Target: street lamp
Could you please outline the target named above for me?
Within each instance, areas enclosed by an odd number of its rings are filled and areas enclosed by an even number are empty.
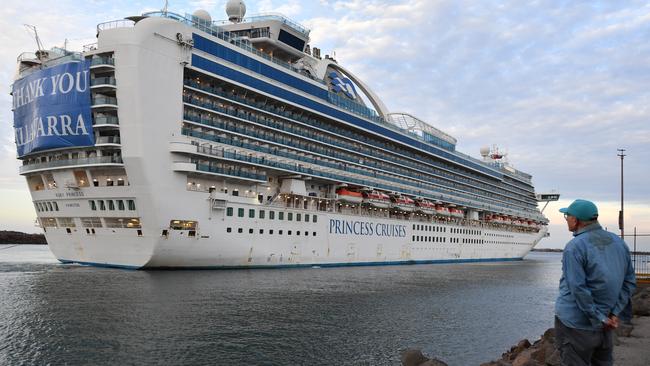
[[[624,239],[624,201],[623,166],[623,161],[625,156],[625,149],[617,149],[618,153],[617,156],[621,157],[621,182],[620,186],[621,198],[621,208],[619,212],[619,226],[621,239]]]

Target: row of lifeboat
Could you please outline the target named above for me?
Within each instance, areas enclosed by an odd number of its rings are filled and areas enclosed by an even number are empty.
[[[341,187],[336,190],[338,200],[352,204],[366,204],[373,207],[383,209],[396,209],[400,211],[408,213],[413,212],[419,212],[424,214],[463,219],[466,213],[462,209],[455,207],[451,207],[429,201],[421,198],[413,199],[409,197],[397,194],[391,195],[375,190],[366,190],[358,191]],[[488,214],[482,217],[485,222],[510,225],[525,228],[539,228],[541,223],[524,218],[494,214]]]
[[[361,192],[339,187],[336,191],[337,196],[340,201],[356,204],[364,203],[376,208],[380,208],[384,209],[391,208],[406,212],[419,212],[431,215],[437,215],[449,217],[460,218],[464,218],[464,211],[458,208],[445,206],[441,204],[437,204],[424,199],[413,199],[409,197],[400,195],[391,195],[375,190],[361,191]]]
[[[509,216],[497,215],[484,215],[484,220],[491,223],[511,225],[520,227],[529,228],[539,228],[541,224],[535,221],[523,218]]]

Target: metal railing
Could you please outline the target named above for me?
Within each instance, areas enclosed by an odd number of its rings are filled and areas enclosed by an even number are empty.
[[[281,14],[277,13],[261,13],[263,14],[258,14],[248,17],[243,18],[240,23],[249,23],[272,20],[274,21],[278,21],[289,26],[295,30],[302,34],[306,37],[308,37],[310,33],[309,29],[294,21],[289,19]],[[212,23],[218,25],[222,25],[233,24],[228,20],[221,20],[219,21],[215,21]]]
[[[101,136],[96,139],[96,145],[99,144],[120,144],[120,136]]]
[[[91,59],[91,66],[104,65],[114,65],[114,58],[112,57],[96,57]]]
[[[632,250],[632,261],[638,283],[650,283],[650,252],[642,251],[637,251],[637,243],[638,239],[650,239],[650,233],[637,233],[635,226],[633,233],[624,235],[627,244]],[[649,240],[643,240],[647,247]]]
[[[117,100],[115,97],[99,96],[95,96],[92,100],[92,105],[99,105],[106,104],[113,105],[117,105]]]
[[[115,20],[101,23],[97,25],[97,34],[104,30],[120,28],[124,28],[133,27],[135,24],[135,22],[131,20],[125,19],[121,19],[119,20]]]
[[[23,173],[35,170],[68,166],[90,165],[99,164],[123,164],[122,157],[106,156],[102,157],[81,158],[75,159],[55,160],[47,162],[24,165],[19,168],[20,173]]]
[[[111,85],[115,86],[116,85],[116,81],[115,77],[96,77],[98,78],[91,79],[91,86],[104,85]]]
[[[99,116],[94,118],[93,125],[119,125],[119,121],[118,117],[112,116]]]

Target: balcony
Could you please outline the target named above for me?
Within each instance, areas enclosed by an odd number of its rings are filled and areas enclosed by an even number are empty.
[[[119,127],[119,121],[118,117],[114,116],[96,116],[93,120],[93,126],[96,128],[107,127],[111,127],[115,128]]]
[[[116,89],[116,81],[115,77],[98,77],[91,80],[91,89],[96,92],[107,91],[111,91]]]
[[[92,97],[92,103],[91,108],[94,110],[116,110],[118,106],[117,105],[117,97],[112,97],[100,95]]]
[[[113,70],[115,69],[114,62],[114,58],[112,57],[94,57],[91,61],[90,69],[95,71],[102,72]]]
[[[103,146],[107,145],[120,146],[121,142],[120,136],[100,136],[96,139],[95,144],[95,146]]]
[[[47,162],[24,165],[19,168],[19,173],[22,175],[39,171],[47,170],[64,169],[73,167],[90,166],[102,165],[113,166],[123,166],[122,157],[104,156],[102,157],[80,158],[76,159],[56,160]]]
[[[213,166],[206,164],[183,162],[173,162],[173,169],[174,171],[190,173],[199,173],[211,175],[225,176],[242,180],[266,183],[268,179],[266,175],[240,169],[232,168],[225,168]]]

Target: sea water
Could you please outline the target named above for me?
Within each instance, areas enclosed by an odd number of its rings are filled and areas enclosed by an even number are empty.
[[[532,253],[522,261],[494,263],[445,264],[364,267],[234,270],[135,271],[59,264],[45,246],[0,245],[0,364],[15,365],[77,364],[104,365],[132,364],[147,365],[399,365],[400,352],[408,348],[416,348],[451,365],[476,365],[500,357],[501,353],[522,338],[537,339],[553,322],[553,306],[561,273],[560,255],[553,253]]]

